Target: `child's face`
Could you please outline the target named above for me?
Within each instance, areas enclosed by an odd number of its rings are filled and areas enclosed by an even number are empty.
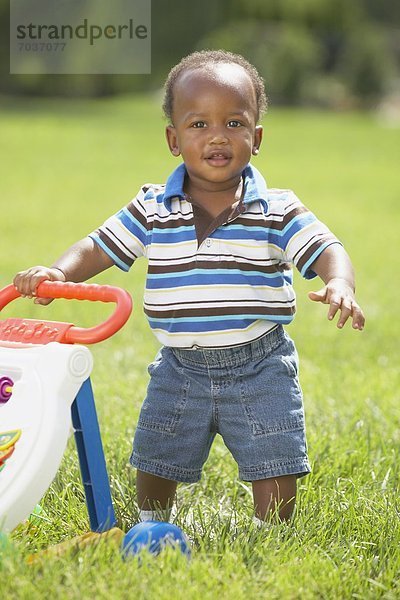
[[[257,115],[257,104],[255,92],[251,79],[243,68],[235,64],[222,64],[214,66],[212,70],[188,70],[181,74],[174,87],[173,125],[167,127],[167,138],[170,149],[174,156],[182,155],[191,181],[204,189],[215,191],[237,185],[243,170],[248,163],[252,154],[257,154],[262,139],[262,127],[256,125]]]

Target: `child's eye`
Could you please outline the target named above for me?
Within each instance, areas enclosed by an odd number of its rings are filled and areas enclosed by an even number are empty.
[[[205,122],[203,121],[198,121],[192,124],[193,129],[194,128],[201,128],[205,127]]]
[[[228,122],[228,126],[233,128],[240,127],[241,125],[240,121],[236,120],[231,120]]]

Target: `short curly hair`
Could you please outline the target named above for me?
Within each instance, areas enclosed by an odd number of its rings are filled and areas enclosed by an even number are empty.
[[[249,76],[253,84],[256,96],[257,104],[257,121],[262,118],[267,109],[268,102],[262,77],[258,73],[257,69],[242,56],[225,50],[204,50],[194,52],[185,57],[176,65],[170,70],[164,86],[164,98],[162,107],[165,117],[172,122],[173,105],[174,97],[173,93],[175,84],[181,74],[185,71],[193,69],[203,69],[211,66],[225,63],[240,65],[246,72]]]

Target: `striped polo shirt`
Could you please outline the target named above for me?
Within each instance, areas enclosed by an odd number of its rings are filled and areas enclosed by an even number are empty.
[[[243,170],[243,193],[241,202],[214,228],[209,228],[204,239],[197,240],[194,206],[183,190],[186,168],[182,163],[170,176],[165,185],[145,184],[132,201],[89,235],[112,259],[119,268],[127,272],[138,257],[144,256],[149,260],[144,299],[144,309],[153,332],[163,345],[178,347],[222,347],[242,344],[256,339],[278,324],[288,324],[293,320],[295,311],[295,295],[292,283],[292,264],[308,279],[316,277],[310,267],[324,249],[339,240],[300,201],[291,190],[268,189],[262,175],[250,164]]]

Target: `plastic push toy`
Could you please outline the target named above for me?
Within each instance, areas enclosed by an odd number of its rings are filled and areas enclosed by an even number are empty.
[[[69,436],[72,421],[91,528],[92,532],[117,531],[108,478],[90,379],[93,362],[91,353],[83,344],[90,344],[104,340],[111,336],[125,324],[132,310],[132,302],[128,293],[120,288],[90,284],[67,283],[43,281],[37,288],[37,295],[41,297],[113,302],[117,304],[115,311],[105,322],[90,328],[81,328],[68,323],[12,318],[0,321],[0,531],[9,532],[28,517],[51,483],[59,467]],[[20,295],[12,284],[0,291],[0,310]],[[95,534],[85,534],[84,538]]]

